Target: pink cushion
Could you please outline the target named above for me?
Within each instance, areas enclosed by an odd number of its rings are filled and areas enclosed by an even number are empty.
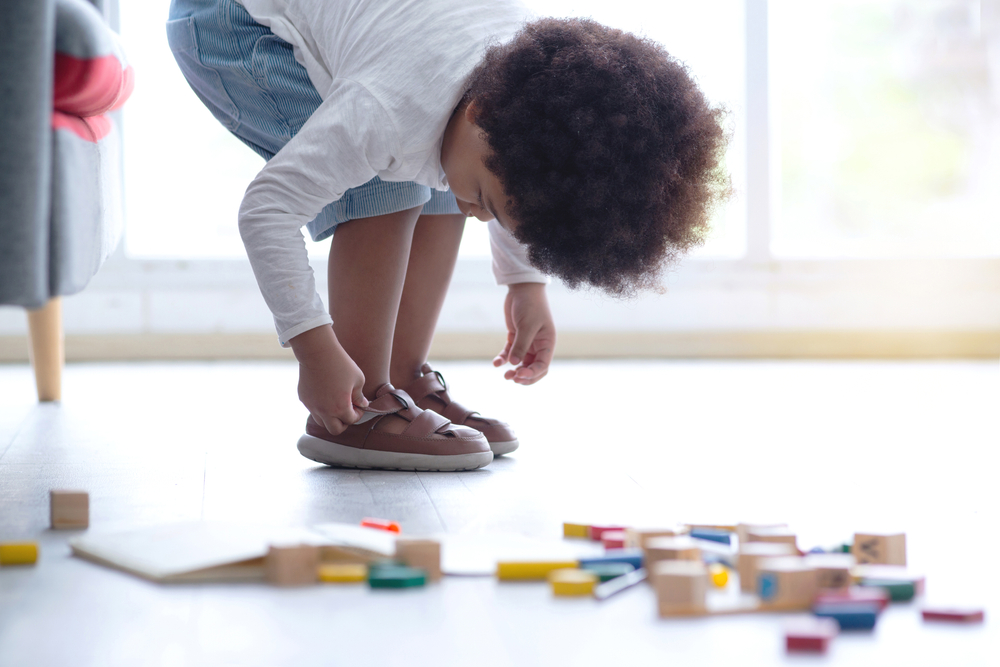
[[[82,117],[96,116],[121,107],[128,98],[134,86],[134,75],[131,66],[122,67],[122,63],[113,55],[84,59],[60,53],[55,55],[55,71],[53,107],[58,111]]]

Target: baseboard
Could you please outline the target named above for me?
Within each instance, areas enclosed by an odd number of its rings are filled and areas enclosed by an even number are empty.
[[[791,331],[595,332],[568,331],[560,333],[556,356],[563,358],[804,358],[831,359],[873,358],[890,359],[964,358],[976,359],[1000,357],[1000,330],[979,331]],[[272,334],[162,334],[66,335],[66,361],[292,359],[291,351],[278,346]],[[431,352],[433,359],[489,359],[500,350],[505,336],[499,332],[441,332],[435,338]],[[28,361],[27,341],[25,336],[0,336],[0,363],[24,363]]]

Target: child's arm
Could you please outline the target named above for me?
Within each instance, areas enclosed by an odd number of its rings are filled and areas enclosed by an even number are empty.
[[[365,379],[361,370],[342,348],[331,326],[327,325],[311,329],[290,339],[290,344],[300,365],[298,390],[299,398],[315,419],[334,435],[340,434],[349,425],[360,419],[363,413],[357,406],[367,407],[368,402],[362,393]]]
[[[508,331],[506,345],[493,361],[496,368],[508,362],[518,367],[505,372],[505,378],[520,384],[531,385],[546,375],[553,356],[556,339],[555,325],[547,301],[544,283],[519,283],[509,285],[505,305],[505,318]]]

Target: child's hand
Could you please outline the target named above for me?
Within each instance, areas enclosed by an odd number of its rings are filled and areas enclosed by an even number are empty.
[[[493,366],[498,367],[508,362],[518,367],[506,371],[504,377],[519,384],[528,385],[535,383],[546,375],[553,356],[556,339],[555,325],[547,301],[544,283],[519,283],[509,285],[505,305],[505,316],[508,332],[507,341],[503,349],[493,361]]]
[[[362,408],[368,406],[368,401],[362,393],[365,377],[360,369],[339,344],[330,325],[312,329],[292,338],[290,342],[300,365],[298,390],[299,398],[316,420],[332,434],[337,435],[363,416]]]

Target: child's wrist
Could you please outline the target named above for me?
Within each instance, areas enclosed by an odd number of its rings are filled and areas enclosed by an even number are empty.
[[[289,343],[297,360],[301,363],[308,365],[319,359],[325,358],[329,359],[331,354],[339,345],[331,325],[324,325],[306,331],[290,339]]]

